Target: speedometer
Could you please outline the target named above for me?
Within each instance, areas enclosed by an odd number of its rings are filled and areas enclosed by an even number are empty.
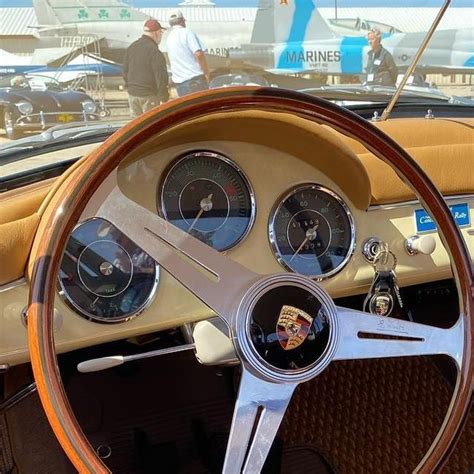
[[[176,161],[165,175],[158,201],[158,206],[161,213],[168,221],[217,250],[222,251],[235,246],[248,232],[253,222],[255,214],[255,205],[254,196],[249,183],[243,172],[233,162],[223,155],[207,151],[198,151],[186,155]]]
[[[334,192],[321,186],[313,184],[309,184],[294,188],[278,202],[270,217],[269,228],[269,236],[275,255],[282,266],[294,272],[315,278],[326,278],[336,273],[347,263],[355,247],[355,233],[352,215],[343,200]]]

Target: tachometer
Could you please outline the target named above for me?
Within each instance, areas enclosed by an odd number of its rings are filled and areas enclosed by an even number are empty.
[[[248,232],[253,222],[255,214],[255,205],[254,196],[249,183],[242,171],[231,161],[222,155],[206,151],[198,151],[184,156],[174,163],[166,174],[161,187],[158,205],[160,212],[168,221],[219,251],[228,249],[236,245]]]
[[[81,315],[93,321],[110,323],[126,321],[139,314],[151,301],[156,291],[159,271],[157,264],[149,255],[137,246],[114,226],[103,219],[95,218],[82,223],[74,229],[65,250],[59,273],[60,296]]]
[[[293,189],[279,201],[272,213],[269,224],[269,238],[278,261],[286,268],[298,273],[315,278],[325,278],[334,274],[346,264],[352,254],[355,244],[355,233],[352,215],[343,200],[335,192],[318,185],[308,184]]]

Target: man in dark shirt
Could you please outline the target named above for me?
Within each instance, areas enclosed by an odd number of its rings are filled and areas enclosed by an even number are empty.
[[[395,86],[398,74],[397,67],[390,52],[383,48],[381,44],[382,35],[379,29],[373,28],[368,34],[368,39],[371,49],[368,53],[367,72],[367,84],[374,84],[388,86]]]
[[[161,40],[163,28],[157,20],[149,19],[144,23],[144,32],[141,38],[130,45],[126,51],[123,63],[123,76],[128,89],[129,99],[129,104],[132,116],[136,117],[142,113],[168,100],[169,96],[168,91],[168,75],[166,63],[163,53],[160,51],[158,46]]]

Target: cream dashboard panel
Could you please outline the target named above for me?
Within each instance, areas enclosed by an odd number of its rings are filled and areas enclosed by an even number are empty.
[[[413,213],[419,204],[409,204],[402,206],[372,208],[368,211],[357,208],[349,198],[347,193],[318,169],[316,159],[313,165],[290,154],[265,146],[244,142],[222,141],[204,141],[169,147],[146,155],[122,167],[119,172],[119,184],[125,194],[150,210],[157,212],[157,193],[164,170],[179,156],[194,150],[208,150],[228,156],[243,170],[252,185],[256,200],[256,219],[247,237],[235,247],[225,252],[229,257],[259,273],[266,274],[284,271],[275,258],[268,237],[268,222],[271,211],[276,202],[293,186],[304,183],[317,183],[334,191],[346,202],[354,218],[356,234],[356,244],[353,256],[342,271],[320,283],[334,297],[359,294],[367,291],[373,275],[372,267],[364,260],[360,248],[366,238],[376,236],[388,242],[398,259],[398,275],[401,286],[442,279],[451,276],[448,256],[437,236],[437,250],[430,256],[409,256],[404,249],[405,240],[415,233]],[[161,271],[160,281],[154,301],[139,317],[125,323],[108,325],[91,322],[76,314],[57,296],[55,305],[61,320],[55,335],[58,353],[78,348],[172,327],[211,316],[212,312],[165,271]],[[21,314],[27,304],[28,290],[26,283],[0,293],[2,316],[0,320],[0,363],[16,364],[28,360],[26,328],[22,322]],[[461,230],[470,250],[474,256],[474,232],[470,227]],[[459,202],[470,202],[471,224],[474,220],[474,198],[459,199]]]
[[[224,253],[234,260],[259,273],[264,274],[286,271],[277,261],[269,241],[269,218],[274,207],[291,188],[299,185],[311,183],[324,186],[338,194],[347,205],[354,219],[356,239],[353,255],[345,267],[332,277],[324,279],[321,283],[334,298],[367,292],[373,276],[373,267],[363,258],[362,247],[365,240],[371,237],[377,237],[385,241],[396,255],[398,262],[397,268],[400,285],[405,286],[451,277],[451,272],[448,256],[437,232],[431,232],[436,241],[436,250],[430,255],[408,255],[405,245],[407,239],[417,233],[414,216],[415,210],[422,208],[418,202],[413,202],[389,206],[372,206],[367,210],[359,209],[348,195],[352,190],[341,187],[317,168],[317,158],[312,165],[292,155],[266,146],[243,142],[221,141],[192,142],[184,146],[176,146],[161,150],[123,168],[120,175],[119,183],[125,194],[148,209],[157,211],[157,193],[163,173],[176,158],[197,150],[209,150],[231,158],[248,177],[256,197],[256,217],[252,229],[244,240],[235,247]],[[460,229],[474,259],[474,196],[466,196],[458,199],[449,197],[449,204],[468,203],[471,226]],[[143,189],[133,184],[147,179],[150,184]],[[336,160],[333,166],[339,166]]]

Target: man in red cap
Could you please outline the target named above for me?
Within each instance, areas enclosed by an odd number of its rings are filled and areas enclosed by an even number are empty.
[[[159,49],[159,45],[161,41],[163,28],[157,20],[153,19],[148,19],[144,25],[144,31],[142,37],[130,45],[126,51],[123,63],[123,76],[128,89],[129,99],[129,104],[132,116],[135,117],[169,99],[168,88],[168,75],[166,63],[163,53]]]

